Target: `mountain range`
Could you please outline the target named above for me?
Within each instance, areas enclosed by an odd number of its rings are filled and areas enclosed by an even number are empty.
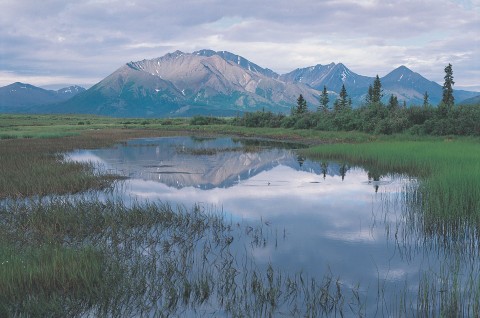
[[[205,115],[230,116],[248,111],[265,110],[287,113],[296,105],[296,100],[301,93],[313,111],[319,103],[319,96],[323,87],[327,87],[332,104],[344,84],[354,106],[361,105],[374,78],[356,74],[341,63],[336,64],[320,65],[297,69],[286,74],[281,75],[267,68],[262,67],[238,55],[225,51],[200,50],[192,53],[176,51],[158,58],[127,63],[87,90],[76,87],[66,88],[63,95],[60,91],[46,91],[27,84],[15,83],[0,89],[0,111],[36,112],[45,113],[86,113],[125,117],[148,117]],[[404,66],[400,66],[380,79],[382,84],[385,103],[392,94],[396,95],[400,103],[404,101],[408,104],[423,104],[423,94],[428,91],[430,103],[434,105],[438,104],[442,97],[442,86],[421,76]],[[455,90],[454,95],[457,102],[474,98],[480,93],[459,90]],[[66,98],[68,89],[71,95]]]
[[[47,90],[28,84],[17,82],[0,88],[0,111],[5,112],[24,112],[34,106],[45,105],[62,102],[71,98],[77,94],[85,91],[85,88],[78,86],[71,86],[56,90]]]

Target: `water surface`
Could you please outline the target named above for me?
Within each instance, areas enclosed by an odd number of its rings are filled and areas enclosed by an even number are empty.
[[[398,306],[398,295],[408,298],[411,306],[416,302],[420,279],[425,272],[439,272],[450,264],[449,255],[436,248],[425,248],[420,230],[411,228],[405,206],[406,189],[416,187],[416,180],[405,176],[391,174],[382,176],[345,163],[314,161],[301,157],[292,145],[229,138],[203,139],[188,137],[170,137],[132,140],[109,149],[81,150],[68,154],[72,160],[96,162],[108,171],[130,177],[120,186],[124,200],[160,200],[189,207],[198,204],[212,213],[222,213],[235,224],[261,225],[262,235],[267,238],[259,244],[251,244],[241,235],[235,236],[233,247],[237,258],[250,260],[259,268],[266,268],[271,265],[287,274],[303,273],[320,281],[328,273],[338,278],[344,290],[358,289],[365,300],[364,313],[368,316],[376,314],[382,316],[390,312],[388,308]]]

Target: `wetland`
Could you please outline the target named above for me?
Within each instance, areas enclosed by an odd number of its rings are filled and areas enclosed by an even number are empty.
[[[4,316],[341,316],[349,317],[394,316],[477,316],[480,311],[477,183],[473,182],[469,192],[460,200],[447,191],[445,197],[468,203],[446,217],[425,196],[425,184],[436,184],[431,175],[442,175],[442,164],[426,166],[420,161],[390,164],[358,154],[347,157],[340,148],[366,152],[380,143],[326,145],[308,149],[297,143],[273,142],[264,138],[215,137],[172,133],[145,132],[120,143],[103,135],[102,143],[90,144],[91,137],[67,136],[68,147],[53,139],[2,140],[2,163],[21,165],[22,161],[36,163],[36,170],[8,171],[4,168],[1,182],[7,183],[6,176],[15,176],[14,187],[3,186],[0,206],[1,260],[0,277],[1,283],[0,310]],[[381,146],[384,154],[405,144],[436,150],[431,145],[460,150],[467,143],[469,149],[461,156],[470,163],[470,172],[475,174],[478,146],[475,141],[446,142],[424,141],[394,141]],[[449,166],[452,171],[462,175],[461,168]],[[49,174],[59,176],[56,182],[50,181]],[[419,156],[410,149],[410,157]]]

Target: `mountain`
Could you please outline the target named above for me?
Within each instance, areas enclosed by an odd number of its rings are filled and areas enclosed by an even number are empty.
[[[174,52],[159,58],[128,63],[86,91],[63,103],[42,109],[51,112],[68,112],[91,113],[125,117],[188,116],[199,114],[220,115],[235,115],[242,112],[262,109],[288,113],[301,93],[313,108],[317,103],[319,92],[303,83],[287,83],[279,80],[274,72],[263,68],[235,54],[223,51],[219,52],[203,50],[192,53]]]
[[[56,91],[43,89],[32,85],[18,82],[14,83],[0,88],[0,111],[7,112],[25,111],[29,108],[35,106],[60,102],[65,101],[79,93],[85,91],[84,88],[77,86],[72,86],[60,89]]]
[[[478,95],[464,100],[460,102],[460,104],[465,105],[480,105],[480,95]]]
[[[363,76],[355,73],[341,63],[306,67],[281,75],[230,52],[208,50],[204,49],[191,53],[176,51],[157,58],[127,63],[98,83],[87,90],[75,86],[56,91],[49,91],[26,84],[16,83],[0,89],[0,111],[19,112],[66,113],[86,113],[125,117],[150,117],[203,115],[232,116],[249,111],[265,110],[276,112],[289,113],[301,93],[305,99],[310,109],[314,110],[319,103],[319,96],[325,85],[330,96],[330,104],[334,103],[343,84],[355,108],[364,103],[369,86],[373,84],[374,77]],[[429,102],[433,105],[438,105],[442,98],[442,86],[425,78],[404,66],[400,66],[380,79],[384,95],[383,100],[386,104],[391,94],[395,94],[401,103],[422,105],[425,91],[429,93]],[[480,94],[476,92],[453,90],[456,104]]]
[[[364,99],[364,95],[368,90],[368,86],[373,83],[373,78],[360,75],[353,72],[341,63],[338,64],[333,63],[326,65],[317,64],[319,65],[304,68],[300,68],[286,74],[281,75],[279,78],[287,82],[296,83],[303,83],[322,92],[324,86],[327,87],[328,93],[334,97],[329,99],[332,105],[334,100],[344,84],[351,99],[354,105],[360,104]]]
[[[384,90],[384,98],[386,102],[392,93],[396,95],[399,101],[405,100],[409,104],[414,104],[419,105],[423,104],[424,93],[427,92],[429,96],[429,102],[433,105],[438,105],[442,99],[443,91],[443,87],[437,83],[426,79],[418,73],[412,71],[405,66],[401,66],[380,79]],[[478,93],[459,90],[454,90],[454,96],[457,103],[465,99],[478,95]]]
[[[280,76],[282,80],[293,83],[303,83],[318,90],[322,90],[325,85],[329,93],[335,96],[340,92],[342,85],[345,85],[347,92],[352,99],[353,105],[361,105],[364,101],[370,85],[372,85],[375,78],[359,75],[353,72],[341,63],[337,64],[332,63],[324,66],[319,64],[318,65],[305,68],[297,69],[291,72]],[[423,104],[424,93],[428,91],[430,104],[437,105],[442,99],[443,90],[442,86],[435,82],[429,80],[404,66],[400,66],[383,77],[380,78],[384,95],[383,102],[387,103],[391,95],[396,95],[400,102],[406,101],[407,105],[419,105]],[[478,95],[478,93],[460,90],[454,90],[454,97],[457,102]],[[332,97],[330,102],[333,103]]]
[[[318,90],[322,90],[325,85],[329,91],[339,92],[343,84],[346,87],[350,87],[352,92],[355,91],[366,88],[372,83],[373,78],[359,75],[353,72],[341,63],[338,64],[332,63],[324,66],[319,64],[318,65],[305,68],[297,69],[287,74],[281,75],[281,79],[288,82],[297,82],[306,84]]]
[[[274,78],[278,78],[280,75],[271,70],[267,68],[263,68],[238,55],[225,51],[216,51],[203,49],[195,52],[193,54],[210,57],[209,56],[217,55],[228,61],[235,63],[244,69],[262,74],[268,77]]]
[[[63,88],[62,88],[56,91],[57,97],[58,95],[60,99],[65,100],[69,99],[77,94],[82,92],[86,90],[85,88],[75,85],[67,87]]]

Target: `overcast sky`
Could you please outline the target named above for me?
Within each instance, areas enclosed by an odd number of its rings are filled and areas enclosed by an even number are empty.
[[[480,0],[413,0],[399,1],[377,0],[239,0],[235,1],[223,0],[174,1],[164,0],[75,0],[0,0],[0,87],[18,81],[45,87],[65,86],[65,84],[78,84],[88,87],[99,81],[127,62],[155,58],[176,50],[191,52],[204,48],[230,51],[282,74],[301,67],[341,62],[354,72],[361,75],[381,77],[400,65],[404,65],[430,79],[443,85],[444,67],[450,62],[453,66],[455,87],[480,91]]]

